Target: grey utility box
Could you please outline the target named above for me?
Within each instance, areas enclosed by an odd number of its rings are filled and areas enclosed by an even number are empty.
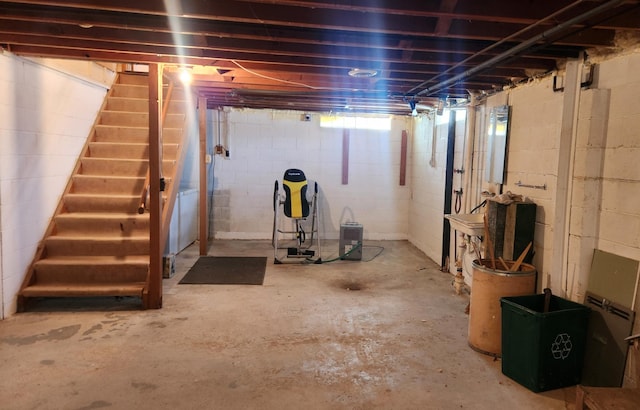
[[[339,253],[341,259],[350,260],[362,260],[363,225],[356,223],[347,223],[340,226]]]

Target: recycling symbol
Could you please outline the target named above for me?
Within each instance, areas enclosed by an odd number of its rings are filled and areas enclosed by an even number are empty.
[[[556,336],[555,340],[552,344],[551,349],[554,359],[560,359],[564,360],[568,357],[571,351],[572,347],[572,343],[570,337],[567,333],[561,333]]]

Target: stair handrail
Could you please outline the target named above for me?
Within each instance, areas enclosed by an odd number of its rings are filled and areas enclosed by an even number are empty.
[[[150,185],[150,170],[148,166],[146,175],[145,180],[141,194],[140,199],[138,210],[138,214],[142,214],[145,212],[147,205],[147,198],[149,193]],[[164,78],[168,79],[168,88],[166,96],[164,98],[162,111],[161,118],[161,123],[163,128],[168,109],[174,85],[173,79],[163,74]],[[160,164],[161,173],[162,171],[162,164]]]

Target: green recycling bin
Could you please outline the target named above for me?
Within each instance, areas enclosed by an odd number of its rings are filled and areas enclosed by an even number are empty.
[[[548,311],[544,312],[544,294],[501,298],[502,328],[502,373],[534,392],[539,392],[578,384],[580,380],[586,341],[587,327],[590,309],[584,305],[551,295]]]

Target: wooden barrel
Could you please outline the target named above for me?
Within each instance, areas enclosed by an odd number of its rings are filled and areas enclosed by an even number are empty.
[[[469,315],[469,323],[468,342],[471,348],[482,353],[497,357],[501,357],[501,311],[500,298],[506,296],[517,296],[535,294],[536,270],[532,265],[523,263],[517,272],[493,269],[487,266],[491,263],[486,260],[474,260]],[[511,266],[515,262],[507,261],[507,266]]]

